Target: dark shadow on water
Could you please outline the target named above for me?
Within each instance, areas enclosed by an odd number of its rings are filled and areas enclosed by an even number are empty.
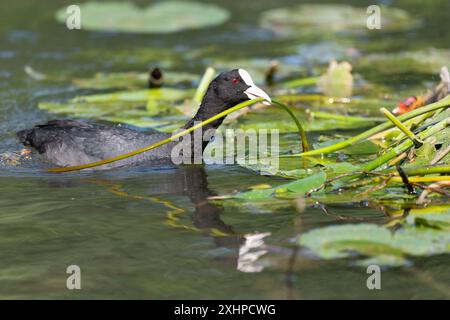
[[[212,238],[217,247],[226,248],[233,252],[231,256],[227,256],[226,263],[237,267],[240,247],[245,241],[245,236],[235,233],[232,226],[225,223],[221,217],[224,211],[223,207],[212,203],[208,198],[217,194],[208,188],[208,178],[204,165],[193,165],[177,166],[164,165],[155,167],[142,166],[128,167],[104,171],[94,171],[64,174],[42,173],[48,187],[55,188],[72,188],[92,184],[106,188],[114,196],[144,201],[149,200],[154,201],[156,196],[163,203],[164,197],[173,196],[184,196],[188,198],[194,210],[191,216],[193,229]],[[134,181],[141,181],[139,187],[139,193],[135,194],[124,187],[125,184],[130,185],[130,179]],[[192,208],[177,208],[182,209],[186,215]],[[151,179],[149,184],[141,185],[149,178]]]

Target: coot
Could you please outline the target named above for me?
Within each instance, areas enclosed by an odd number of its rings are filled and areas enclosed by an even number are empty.
[[[156,132],[152,134],[147,134],[124,127],[92,124],[71,120],[52,120],[46,124],[37,126],[31,129],[23,130],[17,133],[18,138],[24,145],[36,149],[46,161],[59,166],[73,166],[98,161],[142,148],[151,144],[170,137],[170,133]],[[249,73],[243,69],[235,69],[220,74],[211,82],[195,116],[185,124],[184,128],[192,127],[195,122],[203,121],[246,100],[261,97],[270,102],[270,98],[265,92],[255,85]],[[171,142],[142,154],[101,166],[102,169],[139,163],[143,162],[154,163],[163,162],[171,159],[172,149],[178,142]],[[198,152],[202,153],[209,141],[195,144],[191,138],[192,156]],[[223,117],[203,127],[203,131],[210,129],[216,130],[223,121]]]

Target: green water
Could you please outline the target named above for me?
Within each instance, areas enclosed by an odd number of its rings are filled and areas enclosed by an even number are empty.
[[[319,207],[309,207],[300,216],[290,201],[265,207],[209,202],[206,197],[216,194],[227,194],[261,183],[276,184],[284,179],[262,176],[235,165],[195,167],[172,169],[134,168],[98,173],[55,175],[42,173],[42,164],[36,161],[26,166],[0,168],[0,298],[193,298],[260,299],[361,298],[450,298],[449,255],[412,259],[409,267],[382,270],[382,289],[370,291],[366,286],[367,275],[365,268],[353,266],[351,260],[322,261],[301,250],[295,251],[292,245],[297,233],[319,227],[342,223],[336,216],[357,217],[353,222],[363,221],[381,223],[389,221],[380,207],[366,203],[338,204],[327,207],[337,215],[327,215]],[[297,1],[211,1],[231,10],[232,19],[220,27],[161,36],[153,35],[131,35],[70,31],[53,20],[54,11],[71,1],[9,1],[0,11],[0,152],[20,150],[14,132],[56,117],[37,109],[37,102],[58,99],[62,100],[81,94],[64,78],[90,76],[95,72],[140,71],[158,63],[174,70],[201,73],[205,67],[221,59],[241,59],[278,58],[294,62],[299,51],[308,53],[308,44],[300,40],[277,39],[257,27],[258,13],[273,7],[297,3]],[[382,52],[432,47],[449,49],[450,43],[448,1],[385,1],[423,18],[423,27],[412,32],[392,34],[385,38],[374,35],[361,36],[352,43],[355,47],[370,40],[385,44],[382,49],[372,45],[372,50]],[[263,255],[245,269],[245,235],[268,233],[264,239],[265,247],[250,249]],[[82,274],[82,289],[70,291],[66,287],[66,267],[73,264],[80,266]],[[61,82],[51,83],[33,81],[22,70],[27,64],[42,72],[61,76]],[[407,77],[376,79],[379,83],[395,83],[394,87],[420,86],[429,79],[416,74],[413,79]],[[149,49],[165,50],[157,62],[140,57],[138,53]],[[353,1],[359,5],[370,5],[367,1]]]

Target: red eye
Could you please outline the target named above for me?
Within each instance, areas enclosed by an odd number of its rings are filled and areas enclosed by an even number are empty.
[[[239,80],[236,78],[232,79],[231,81],[234,85],[238,84]]]

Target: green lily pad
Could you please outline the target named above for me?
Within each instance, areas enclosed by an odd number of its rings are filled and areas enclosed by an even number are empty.
[[[390,75],[400,75],[407,74],[409,77],[412,74],[429,74],[433,75],[438,74],[442,66],[448,65],[450,58],[450,50],[430,48],[431,49],[416,51],[409,51],[393,53],[383,53],[371,54],[363,56],[354,64],[355,70],[366,75],[371,74],[375,77]],[[386,77],[382,77],[382,81],[386,79]]]
[[[333,226],[312,230],[302,235],[300,239],[300,244],[307,247],[320,257],[326,259],[347,258],[352,256],[352,253],[356,252],[364,256],[373,258],[386,264],[392,261],[394,265],[398,265],[398,261],[405,261],[408,256],[425,256],[450,252],[450,235],[446,232],[436,230],[428,228],[418,228],[407,225],[404,229],[399,230],[394,233],[384,227],[373,224],[363,224],[352,224]],[[371,263],[374,259],[369,259],[359,262]],[[386,257],[391,257],[391,259],[386,259]]]
[[[233,197],[246,200],[260,200],[269,199],[275,194],[288,193],[286,192],[298,194],[309,192],[312,189],[321,186],[325,182],[326,178],[326,174],[324,172],[320,172],[301,179],[297,180],[272,188],[260,190],[254,190],[238,194],[233,196]]]
[[[370,31],[366,25],[368,15],[365,8],[354,7],[349,5],[333,4],[304,4],[291,7],[272,9],[263,13],[260,19],[260,26],[271,30],[278,34],[291,36],[292,35],[318,33],[332,33],[341,32],[357,34],[364,33]],[[382,22],[382,29],[379,31],[399,31],[409,29],[417,25],[417,21],[410,16],[407,12],[401,9],[381,6]]]
[[[215,5],[188,1],[165,1],[158,2],[147,7],[141,8],[129,2],[89,2],[79,5],[82,13],[82,29],[87,30],[113,32],[142,33],[153,33],[162,34],[176,32],[191,29],[197,29],[211,26],[220,25],[229,19],[230,13],[225,9]],[[56,12],[55,16],[58,22],[65,24],[68,16],[65,7]]]

